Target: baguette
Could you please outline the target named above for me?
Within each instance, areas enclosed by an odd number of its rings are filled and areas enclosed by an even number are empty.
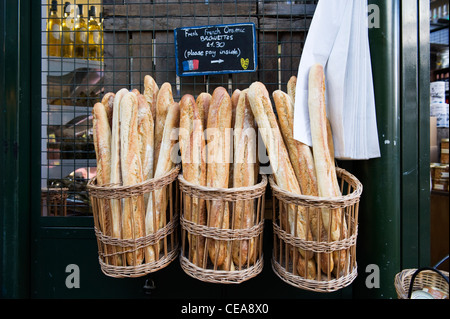
[[[129,91],[122,99],[120,103],[120,155],[122,175],[122,184],[125,186],[134,185],[143,181],[142,166],[139,148],[138,123],[138,100],[135,93]],[[122,214],[122,230],[124,239],[136,239],[144,236],[145,232],[144,202],[142,196],[137,196],[124,199],[124,206]],[[144,253],[143,249],[136,249],[136,247],[128,247],[134,251],[126,253],[128,265],[137,265],[141,264],[144,258]]]
[[[156,108],[157,98],[159,90],[159,88],[157,84],[153,78],[149,75],[144,76],[144,95],[150,107],[153,120],[154,124],[156,120]]]
[[[235,89],[237,90],[234,90],[231,96],[231,100],[232,112],[231,110],[232,115],[231,124],[231,128],[234,129],[235,125],[236,110],[239,99],[241,92],[239,89]],[[229,187],[232,188],[233,186],[233,181],[234,165],[230,165],[229,174]],[[230,156],[230,158],[234,159],[234,147],[233,143],[231,143]]]
[[[294,103],[295,101],[295,97],[297,82],[297,77],[292,75],[287,84],[287,93],[292,100]]]
[[[96,103],[93,108],[92,112],[93,116],[93,134],[94,146],[96,154],[97,164],[97,171],[96,176],[98,185],[109,184],[111,176],[111,130],[108,117],[108,111],[104,104],[100,103]]]
[[[138,126],[139,148],[140,156],[142,165],[143,181],[153,178],[154,146],[154,124],[150,106],[147,102],[146,98],[142,95],[140,93],[137,97],[138,103]]]
[[[257,138],[255,120],[247,97],[248,89],[241,91],[237,102],[234,129],[234,139],[233,188],[253,186],[257,183],[258,174],[257,151]],[[246,201],[240,201],[236,202],[234,216],[233,229],[237,229],[248,228],[254,225],[255,216],[254,215],[254,200],[248,200]],[[247,240],[233,241],[232,250],[233,262],[240,267],[247,262],[252,264],[255,257],[255,239]]]
[[[253,82],[249,88],[248,96],[252,111],[257,122],[262,139],[266,147],[273,172],[274,178],[279,187],[295,194],[301,194],[301,190],[298,182],[279,128],[266,87],[261,82]],[[302,206],[295,209],[293,205],[289,205],[288,210],[288,220],[290,233],[302,239],[308,240],[312,238],[311,233],[308,229],[306,212]],[[311,258],[313,254],[300,249],[300,252],[304,258]]]
[[[158,92],[156,105],[155,130],[154,136],[155,140],[154,144],[155,166],[155,170],[159,157],[160,149],[163,136],[164,132],[164,127],[167,115],[168,110],[174,101],[172,94],[172,88],[169,82],[165,82],[161,87]]]
[[[309,89],[308,104],[310,117],[311,133],[313,148],[315,166],[319,192],[319,196],[324,197],[335,197],[340,195],[336,186],[337,182],[336,170],[329,151],[327,125],[325,97],[325,78],[323,68],[320,64],[316,64],[311,67],[309,75]],[[336,209],[328,210],[322,209],[322,216],[325,228],[330,229],[331,235],[331,240],[335,241],[340,240],[340,210]]]
[[[313,155],[309,146],[298,141],[293,138],[293,102],[289,95],[280,90],[273,91],[273,97],[277,112],[280,126],[293,168],[303,195],[318,196],[317,182],[315,174]]]
[[[199,108],[200,116],[202,119],[203,129],[205,130],[207,126],[207,120],[209,111],[209,107],[211,100],[211,94],[205,92],[201,92],[198,96],[196,100],[197,107]]]
[[[137,95],[138,105],[138,130],[139,152],[142,165],[142,171],[143,181],[153,178],[154,146],[154,128],[153,117],[151,113],[151,109],[145,97],[141,94]],[[154,247],[149,245],[144,249],[146,263],[155,261],[155,256]],[[145,213],[145,235],[149,235],[151,232],[148,219],[151,217]],[[151,193],[146,193],[143,198],[144,202],[144,211],[146,212]]]
[[[240,96],[241,92],[241,90],[237,89],[235,89],[232,94],[231,97],[232,110],[232,114],[231,127],[234,128],[236,115],[236,111]]]
[[[176,165],[174,160],[177,154],[178,150],[176,147],[178,140],[178,131],[180,115],[180,110],[178,102],[172,102],[168,108],[166,119],[163,128],[163,132],[159,156],[155,170],[154,178],[159,178],[171,170]],[[166,212],[168,201],[168,196],[169,187],[165,187],[154,190],[154,198],[150,198],[155,205],[148,205],[147,210],[148,220],[151,221],[150,230],[151,232],[155,232],[162,227],[166,225]],[[157,244],[156,252],[159,252],[160,245]]]
[[[115,95],[113,104],[112,121],[111,146],[111,174],[110,183],[117,185],[121,185],[122,183],[120,155],[120,107],[123,96],[129,92],[127,89],[120,89]],[[121,218],[122,212],[122,204],[120,200],[116,199],[112,199],[111,202],[113,237],[121,239],[122,237],[122,222]],[[121,255],[117,254],[116,256],[115,265],[120,266],[125,265]],[[116,253],[120,253],[123,250],[117,246]]]
[[[111,92],[109,92],[104,95],[101,102],[104,106],[106,111],[108,120],[111,129],[112,125],[112,115],[113,111],[115,94]]]
[[[129,91],[122,99],[120,105],[120,127],[121,165],[122,177],[124,186],[134,185],[143,181],[142,166],[139,148],[138,125],[138,100],[135,93]],[[123,239],[135,239],[145,236],[144,202],[142,196],[136,196],[124,199],[124,206],[122,218]],[[126,253],[128,265],[137,265],[141,264],[144,258],[144,253],[143,249],[136,249],[136,247],[128,247],[134,251]]]
[[[298,256],[297,267],[297,271],[300,276],[307,279],[312,280],[316,279],[317,272],[316,269],[316,265],[314,261],[314,259],[309,259],[307,260],[301,256]]]
[[[111,153],[111,130],[108,117],[108,109],[101,103],[96,103],[93,108],[92,112],[93,116],[93,138],[96,155],[97,168],[96,175],[98,185],[110,184]],[[105,205],[98,206],[99,214],[99,227],[102,232],[108,236],[112,236],[110,209],[110,203],[106,201]],[[108,254],[110,254],[114,251],[107,245]],[[114,259],[108,257],[109,263],[113,263]]]
[[[228,131],[231,130],[231,99],[224,87],[218,87],[213,92],[210,105],[207,123],[206,141],[208,141],[207,148],[207,186],[214,188],[228,188],[229,182],[229,172],[231,133]],[[208,203],[207,207],[208,211],[208,226],[225,229],[229,227],[229,213],[228,206],[222,201],[216,200]],[[209,256],[216,267],[220,266],[225,262],[227,246],[225,242],[219,242],[212,239],[208,246]]]
[[[205,141],[203,125],[204,119],[204,110],[198,106],[192,95],[187,94],[182,97],[180,104],[180,121],[179,142],[182,162],[183,176],[187,181],[197,185],[206,186],[206,166]],[[183,201],[184,205],[184,211],[187,219],[192,221],[199,225],[206,225],[206,211],[205,200],[194,197],[191,199],[187,199]],[[205,267],[204,261],[205,239],[203,236],[189,236],[190,254],[193,263],[198,266]]]

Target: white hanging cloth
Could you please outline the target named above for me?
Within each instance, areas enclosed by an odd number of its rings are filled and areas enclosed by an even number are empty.
[[[319,63],[324,67],[326,86],[327,114],[332,128],[335,153],[335,157],[339,159],[367,159],[380,157],[380,153],[376,120],[375,103],[368,33],[368,6],[366,1],[356,0],[319,0],[307,37],[300,62],[297,78],[296,96],[294,114],[294,138],[312,147],[309,119],[308,100],[308,81],[309,71],[312,65]]]

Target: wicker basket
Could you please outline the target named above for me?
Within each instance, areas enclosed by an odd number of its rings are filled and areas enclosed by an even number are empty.
[[[434,268],[422,268],[420,269],[406,269],[396,274],[394,281],[398,299],[410,299],[413,292],[425,289],[429,289],[438,290],[444,294],[445,294],[447,299],[449,298],[449,272],[438,270]]]
[[[162,177],[149,180],[132,186],[96,185],[96,178],[91,179],[87,186],[91,198],[98,249],[99,261],[102,270],[105,275],[116,278],[139,277],[156,271],[165,267],[177,257],[179,244],[177,229],[179,221],[176,196],[177,196],[176,185],[180,166],[176,166]],[[133,207],[145,207],[141,210],[145,216],[149,196],[153,197],[153,203],[157,202],[154,196],[163,196],[167,205],[164,213],[155,214],[155,205],[153,205],[153,224],[157,230],[146,235],[133,238],[121,238],[113,236],[112,215],[112,204],[118,205],[120,215],[125,204],[131,200]],[[134,230],[135,221],[132,214],[131,224]],[[123,226],[120,221],[120,234],[123,234]],[[158,215],[159,221],[155,220]]]
[[[262,270],[263,266],[262,243],[264,220],[264,197],[267,184],[267,177],[263,175],[259,184],[249,187],[224,189],[203,187],[187,182],[180,173],[179,179],[180,197],[180,207],[182,212],[180,216],[181,230],[181,247],[180,262],[183,270],[192,277],[205,282],[235,284],[243,282],[258,275]],[[248,228],[241,227],[219,228],[210,226],[210,216],[206,213],[213,204],[222,206],[224,210],[228,209],[230,226],[235,225],[236,218],[243,207],[248,208],[246,212],[250,214],[252,221]],[[220,256],[227,256],[219,262],[219,251],[226,252]],[[203,222],[199,219],[201,215],[195,211],[203,211]]]
[[[41,188],[41,216],[67,216],[67,208],[68,188]]]
[[[343,169],[335,168],[343,196],[331,198],[325,198],[293,194],[282,189],[277,185],[271,176],[269,180],[273,195],[273,217],[274,243],[272,261],[272,267],[274,271],[282,280],[291,285],[302,289],[319,292],[333,292],[350,285],[357,276],[356,249],[356,243],[358,227],[358,216],[359,202],[362,191],[362,184],[352,175]],[[288,224],[298,225],[300,214],[303,218],[301,223],[305,226],[305,233],[310,235],[302,239],[297,234],[297,227],[292,231]],[[334,225],[339,225],[340,240],[328,240],[331,236],[331,228],[335,221],[339,221]],[[322,216],[330,218],[326,228]]]

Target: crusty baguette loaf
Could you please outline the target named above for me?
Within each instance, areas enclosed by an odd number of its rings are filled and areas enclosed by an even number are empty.
[[[265,86],[260,82],[253,82],[249,88],[248,95],[249,101],[263,141],[266,147],[269,157],[275,181],[279,187],[295,194],[301,194],[301,190],[294,171],[275,116],[269,94]],[[289,205],[288,212],[289,229],[291,234],[303,239],[312,239],[311,233],[308,229],[306,212],[303,207],[294,208],[293,205]],[[300,250],[300,253],[306,258],[311,258],[313,254]]]
[[[156,120],[156,108],[157,98],[159,90],[159,88],[157,84],[153,78],[149,75],[144,76],[144,95],[150,107],[153,119],[154,124]]]
[[[166,119],[164,124],[160,150],[158,161],[155,169],[154,178],[159,178],[171,170],[175,165],[176,158],[178,151],[177,145],[178,143],[178,133],[180,114],[179,102],[172,102],[168,108]],[[148,216],[148,220],[152,221],[150,227],[151,232],[155,232],[162,227],[165,226],[168,221],[166,219],[166,212],[168,201],[169,191],[169,187],[167,186],[155,190],[152,199],[154,205],[147,205],[147,214],[152,214]],[[158,243],[155,253],[159,252],[160,243]]]
[[[143,181],[153,178],[154,146],[154,124],[150,106],[145,97],[141,94],[137,95],[138,105],[138,131],[139,151],[142,167],[142,171]],[[145,259],[147,263],[155,261],[155,256],[154,247],[148,245],[145,250]],[[143,210],[146,212],[149,199],[151,193],[146,193],[143,198],[144,204]],[[145,213],[145,233],[147,236],[150,232],[148,225],[148,220],[149,216]]]
[[[137,96],[138,102],[138,125],[139,147],[140,155],[142,166],[143,179],[146,180],[153,178],[154,144],[154,127],[153,118],[151,113],[151,109],[144,96],[140,94]]]
[[[294,101],[290,96],[280,90],[278,90],[273,93],[274,102],[276,106],[280,127],[286,144],[291,162],[301,189],[302,194],[312,196],[318,196],[318,188],[313,155],[310,147],[294,139],[293,134]],[[327,234],[324,228],[320,226],[319,222],[320,215],[317,209],[309,209],[309,217],[312,235],[315,240],[323,241],[327,241]],[[330,272],[333,268],[333,260],[328,257],[325,253],[321,253],[321,269],[325,272]],[[294,80],[291,77],[290,86]],[[290,92],[294,89],[290,87]]]
[[[101,103],[96,103],[93,108],[92,112],[93,116],[93,134],[95,153],[96,151],[97,167],[96,176],[98,185],[109,184],[111,176],[111,130],[108,117],[107,108]]]
[[[293,134],[293,109],[294,107],[292,99],[284,92],[280,90],[273,91],[273,97],[277,112],[281,131],[283,135],[292,165],[301,189],[302,194],[314,196],[318,196],[317,182],[315,174],[313,155],[309,146],[294,139]]]
[[[164,127],[167,115],[168,110],[174,101],[173,99],[171,83],[165,82],[158,91],[156,109],[155,126],[154,124],[155,130],[154,136],[155,138],[154,146],[155,162],[155,170],[159,159],[160,148],[164,132]]]
[[[240,94],[241,94],[241,90],[237,89],[235,89],[232,94],[231,97],[232,110],[232,114],[231,127],[234,128],[236,115],[236,111],[239,100]]]
[[[182,163],[183,176],[185,180],[196,185],[206,186],[206,158],[205,139],[203,126],[204,118],[203,120],[204,113],[203,109],[199,108],[193,96],[186,93],[182,98],[180,102],[180,122],[179,141]],[[190,220],[200,225],[206,225],[206,211],[205,200],[193,197],[191,199],[187,198],[183,201],[185,215],[186,219]],[[202,236],[189,236],[190,254],[192,262],[198,266],[204,267],[204,262],[205,238]]]
[[[200,116],[203,120],[203,129],[205,130],[207,126],[207,120],[209,111],[209,107],[211,99],[211,94],[210,94],[206,92],[201,92],[198,96],[196,100],[197,107],[199,108]]]
[[[234,131],[234,139],[233,188],[253,186],[257,183],[258,174],[257,151],[257,132],[254,117],[247,97],[248,89],[245,89],[240,93],[236,108]],[[234,216],[233,229],[237,229],[248,228],[254,225],[255,217],[254,204],[254,200],[248,200],[246,201],[240,201],[236,202]],[[248,261],[250,265],[255,257],[255,247],[254,245],[255,239],[248,240],[234,241],[232,248],[232,254],[234,263],[239,268],[244,265]]]
[[[231,128],[231,99],[225,88],[219,87],[213,91],[210,105],[207,123],[206,141],[208,141],[207,148],[207,186],[215,188],[228,188],[229,182],[230,150],[231,136],[230,132]],[[213,227],[225,229],[229,227],[229,213],[228,206],[222,201],[217,201],[208,202],[207,208],[208,210],[208,226]],[[227,246],[225,242],[218,242],[215,240],[210,240],[208,247],[209,255],[211,260],[216,267],[220,267],[225,262]]]
[[[120,106],[123,96],[129,92],[127,89],[120,89],[115,95],[113,105],[112,122],[111,145],[111,175],[110,182],[116,185],[122,185],[120,154]],[[122,204],[120,200],[116,199],[111,199],[111,206],[113,230],[113,237],[121,239],[122,237],[122,221],[121,217],[122,213]],[[118,247],[116,249],[118,254],[116,256],[115,265],[120,266],[125,264],[120,253],[122,249]]]
[[[297,77],[292,75],[287,84],[287,93],[292,100],[294,103],[295,101],[295,97],[297,81]]]
[[[109,92],[104,95],[101,102],[104,106],[106,111],[108,120],[110,127],[112,127],[112,116],[114,104],[115,93],[111,92]]]
[[[314,260],[315,259],[309,259],[307,260],[301,256],[298,256],[297,267],[297,271],[300,276],[307,279],[312,280],[316,279],[317,272],[316,268],[316,264]]]
[[[236,111],[237,106],[241,92],[241,90],[237,89],[235,89],[232,94],[231,97],[231,128],[234,130]],[[233,174],[234,166],[230,164],[229,173],[229,187],[232,188],[233,186]],[[230,156],[230,158],[234,159],[234,147],[233,143],[231,143]]]
[[[330,154],[328,142],[327,121],[326,112],[325,89],[325,77],[323,68],[320,64],[316,64],[311,67],[309,75],[309,91],[308,102],[313,149],[315,166],[319,192],[319,196],[324,197],[335,197],[341,195],[336,191],[337,179],[335,167]],[[337,209],[328,210],[322,208],[322,219],[325,227],[330,233],[330,239],[334,241],[340,240],[341,212]]]
[[[138,125],[138,100],[135,93],[129,92],[122,98],[120,108],[120,128],[121,166],[123,185],[126,186],[137,184],[143,181],[142,168],[139,146]],[[144,202],[142,196],[137,196],[124,199],[124,207],[122,215],[122,230],[124,239],[136,239],[144,236],[145,232]],[[141,264],[144,258],[144,253],[143,249],[136,249],[136,247],[128,247],[134,251],[127,253],[127,265],[137,265]]]
[[[96,171],[97,184],[100,185],[110,184],[111,153],[111,130],[108,117],[108,109],[101,103],[96,103],[93,108],[92,112],[93,116],[93,138],[96,155],[97,170]],[[105,205],[98,206],[99,225],[100,229],[105,235],[110,236],[112,235],[112,227],[110,207],[110,203],[106,201]],[[107,245],[107,251],[109,255],[114,251]],[[108,258],[109,263],[113,263],[115,259],[111,258]]]

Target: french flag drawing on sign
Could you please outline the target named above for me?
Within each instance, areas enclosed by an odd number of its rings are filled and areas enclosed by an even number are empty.
[[[189,60],[187,61],[183,61],[182,63],[183,67],[183,71],[191,71],[198,70],[199,66],[199,60]]]

